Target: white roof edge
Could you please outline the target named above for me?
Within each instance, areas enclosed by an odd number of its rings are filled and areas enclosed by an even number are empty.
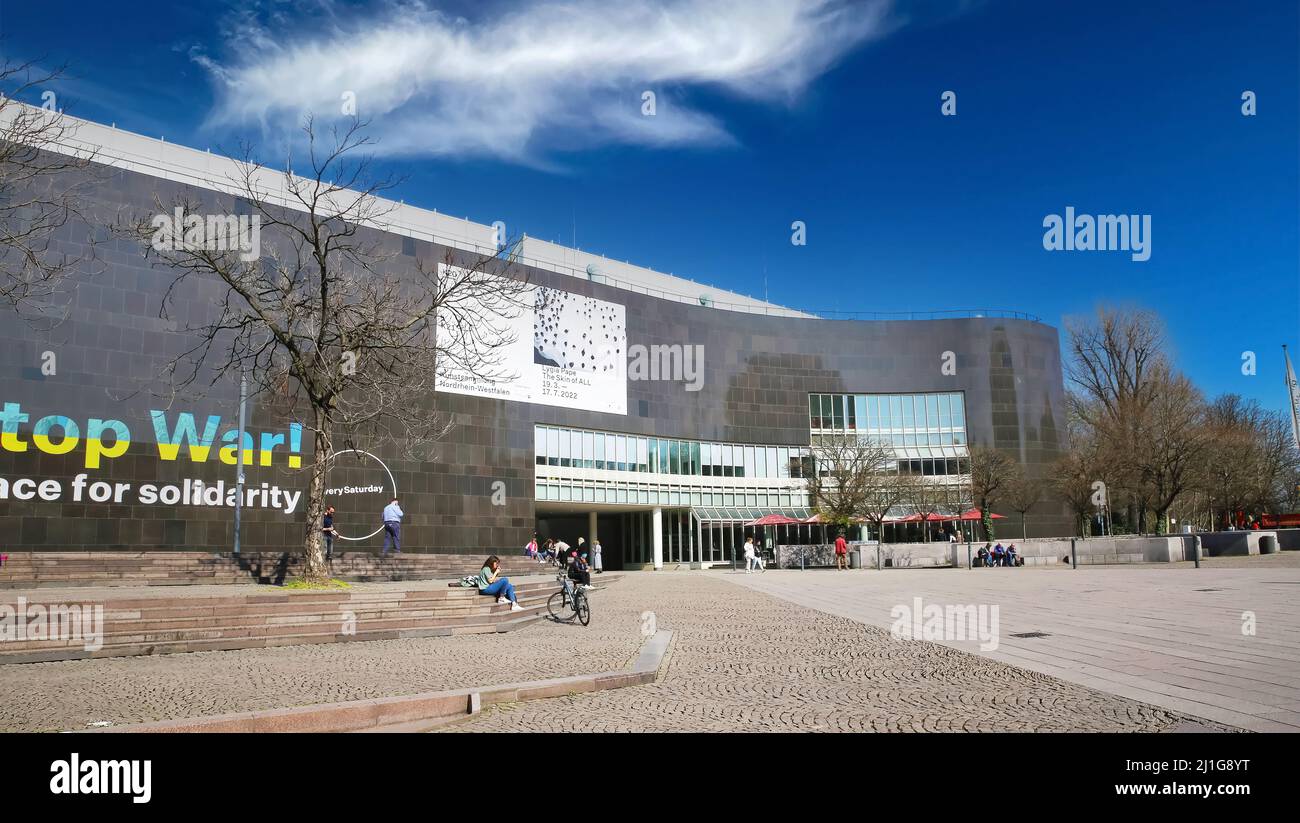
[[[60,113],[47,112],[70,122],[62,143],[46,147],[62,154],[86,156],[93,153],[96,161],[106,165],[209,190],[238,195],[245,165],[242,161]],[[525,265],[668,300],[748,313],[810,318],[814,315],[595,254],[524,236],[513,259]],[[379,198],[389,210],[379,229],[474,253],[493,253],[496,232],[493,227],[407,204]],[[263,167],[258,178],[268,201],[299,210],[303,206],[288,196],[282,172]],[[0,109],[0,126],[25,110],[36,112],[46,111],[9,98]]]

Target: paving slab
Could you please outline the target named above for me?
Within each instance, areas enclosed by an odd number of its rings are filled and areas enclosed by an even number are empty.
[[[969,638],[945,638],[937,642],[970,653],[1157,706],[1255,731],[1300,731],[1300,718],[1293,709],[1300,697],[1300,608],[1293,585],[1300,584],[1300,568],[1277,562],[1257,566],[1236,562],[1201,567],[1113,567],[919,570],[779,571],[750,575],[725,573],[723,579],[742,587],[888,631],[896,623],[895,608],[914,609],[918,597],[923,607],[997,606],[999,639],[995,650]],[[1015,637],[1038,632],[1044,637]]]

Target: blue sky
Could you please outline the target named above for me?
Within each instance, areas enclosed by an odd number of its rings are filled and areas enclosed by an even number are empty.
[[[579,247],[759,297],[798,308],[880,311],[1004,308],[1034,313],[1053,326],[1104,301],[1148,306],[1165,314],[1177,363],[1210,395],[1236,391],[1275,409],[1285,407],[1280,344],[1300,348],[1300,16],[1295,2],[946,0],[844,3],[828,0],[629,0],[621,4],[568,1],[378,3],[308,2],[119,4],[47,2],[2,6],[0,47],[8,57],[71,65],[54,90],[69,113],[197,147],[234,148],[242,138],[259,146],[266,160],[280,156],[304,111],[333,113],[340,86],[355,91],[361,116],[371,119],[383,166],[407,177],[397,195],[412,203]],[[1042,220],[1071,206],[1081,213],[1151,214],[1151,260],[1135,263],[1126,252],[1045,252]],[[957,93],[957,116],[940,116],[940,94]],[[1258,354],[1258,376],[1241,375],[1242,351]],[[1256,92],[1258,115],[1241,116],[1243,90]],[[656,92],[656,117],[641,115],[643,90]],[[790,243],[794,220],[807,225],[807,246]]]

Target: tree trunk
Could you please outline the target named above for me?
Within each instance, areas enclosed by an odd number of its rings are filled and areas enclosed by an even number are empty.
[[[1021,512],[1022,518],[1022,541],[1027,541],[1026,512]]]
[[[330,451],[326,428],[328,421],[326,414],[318,410],[315,417],[314,453],[306,509],[306,520],[304,538],[304,566],[302,579],[309,583],[323,583],[329,581],[329,571],[322,548],[322,533],[321,528],[324,512],[324,496]]]

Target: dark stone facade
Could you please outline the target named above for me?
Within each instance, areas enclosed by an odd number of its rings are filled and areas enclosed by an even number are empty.
[[[478,553],[491,549],[515,553],[535,526],[533,425],[543,423],[619,432],[772,445],[809,445],[808,394],[815,392],[890,392],[963,391],[970,443],[991,444],[1017,454],[1036,476],[1055,458],[1065,415],[1058,333],[1049,326],[1024,320],[986,318],[873,322],[802,319],[741,313],[665,300],[547,271],[528,270],[532,281],[626,306],[628,344],[703,345],[706,368],[702,390],[689,393],[681,382],[628,381],[627,416],[439,393],[429,401],[455,418],[455,430],[424,463],[387,458],[401,490],[407,521],[403,540],[410,549]],[[166,482],[191,477],[233,483],[234,469],[211,460],[203,464],[159,461],[147,410],[164,407],[161,364],[188,345],[184,326],[205,315],[219,291],[213,283],[188,285],[171,321],[159,319],[160,302],[174,276],[147,263],[137,245],[76,223],[60,231],[58,247],[74,255],[83,251],[88,230],[103,242],[94,250],[102,270],[81,279],[67,320],[50,331],[21,320],[8,307],[0,309],[0,403],[19,403],[29,416],[24,432],[42,415],[65,415],[83,426],[88,418],[115,418],[129,424],[134,441],[127,454],[88,471],[80,448],[64,455],[0,450],[0,478],[59,479],[65,486],[82,471],[93,481]],[[73,502],[65,498],[57,502],[0,500],[0,550],[229,549],[232,532],[229,508]],[[96,186],[95,220],[111,220],[125,212],[153,213],[155,198],[166,204],[179,192],[202,200],[216,195],[136,173],[111,170]],[[302,544],[301,503],[295,515],[246,510],[242,542],[248,551],[277,550]],[[223,428],[237,416],[237,386],[225,382],[200,399],[177,400],[171,408],[223,416]],[[398,269],[417,256],[436,264],[444,250],[431,244],[387,234]],[[249,480],[305,488],[305,478],[280,465],[248,469]],[[249,430],[284,424],[255,402]],[[1037,516],[1039,533],[1068,529],[1068,517]],[[57,356],[57,375],[42,374],[42,352]],[[492,485],[506,483],[506,506],[492,505]],[[956,375],[942,374],[944,352],[956,353]],[[347,549],[379,549],[380,536]],[[310,460],[310,443],[305,438],[303,460]]]

